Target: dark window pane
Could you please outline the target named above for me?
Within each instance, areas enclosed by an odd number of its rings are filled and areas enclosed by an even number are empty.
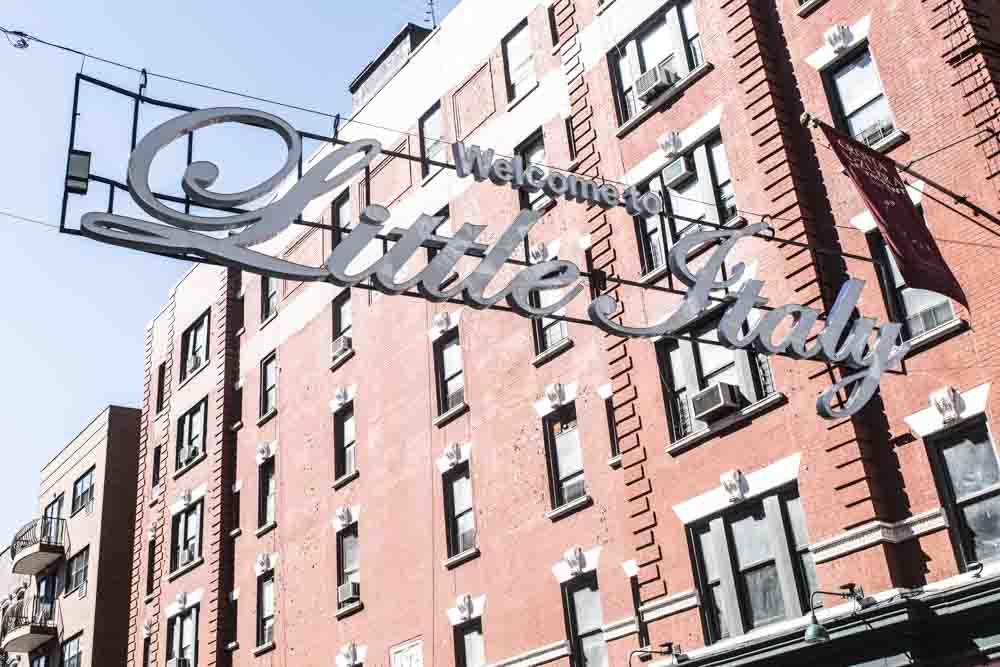
[[[793,546],[800,547],[808,546],[809,542],[804,511],[800,496],[796,496],[786,500],[786,506],[794,544]]]
[[[583,665],[586,667],[609,667],[606,643],[602,633],[599,632],[581,639],[581,648],[583,656]]]
[[[971,494],[996,484],[1000,478],[996,455],[984,426],[966,432],[961,439],[943,450],[944,458],[953,486],[955,495],[959,500]]]
[[[738,566],[742,568],[772,557],[771,541],[767,533],[767,527],[763,506],[757,506],[752,511],[737,518],[731,523],[731,527]]]
[[[744,598],[747,609],[748,619],[750,627],[757,627],[784,617],[784,607],[777,569],[773,563],[747,573],[742,576],[742,582],[744,589]]]
[[[716,631],[720,639],[725,638],[729,636],[729,631],[724,611],[721,585],[717,584],[711,587],[709,599],[710,606],[709,615],[710,621],[714,623]]]
[[[599,591],[596,587],[584,586],[573,592],[573,602],[576,616],[577,630],[581,635],[600,628],[603,623]]]
[[[706,526],[698,535],[698,547],[700,551],[705,570],[705,578],[710,581],[717,580],[719,576],[714,554],[710,529]]]
[[[984,561],[1000,557],[1000,496],[993,497],[967,505],[962,510],[972,546],[974,560]]]
[[[800,564],[807,589],[805,598],[811,605],[811,595],[814,591],[819,590],[818,582],[815,565],[814,557],[811,552],[807,551],[800,554]]]
[[[483,635],[480,626],[477,624],[470,627],[463,632],[463,645],[464,667],[482,667],[486,664]]]

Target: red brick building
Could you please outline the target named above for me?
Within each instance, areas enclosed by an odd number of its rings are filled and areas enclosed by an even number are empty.
[[[463,1],[434,32],[408,25],[351,85],[356,115],[342,126],[341,138],[375,137],[389,150],[450,161],[450,141],[473,143],[549,166],[662,194],[668,212],[717,226],[766,217],[780,236],[812,247],[748,239],[737,248],[773,304],[798,303],[826,311],[848,275],[867,281],[861,313],[902,323],[913,348],[900,371],[884,375],[880,394],[849,420],[826,420],[816,415],[816,396],[839,376],[823,365],[683,340],[618,339],[584,323],[588,298],[572,300],[561,319],[530,321],[510,313],[255,276],[204,265],[184,277],[148,329],[132,592],[129,665],[625,665],[640,646],[672,655],[659,664],[746,665],[986,664],[1000,653],[1000,475],[990,419],[1000,400],[990,386],[998,362],[996,288],[988,265],[1000,242],[996,225],[918,178],[906,177],[931,231],[969,297],[970,309],[903,284],[865,207],[820,135],[798,121],[808,111],[904,163],[957,143],[914,167],[927,177],[997,212],[1000,11],[991,2],[971,0],[555,0]],[[616,296],[630,325],[661,322],[681,299],[664,257],[690,222],[667,215],[644,218],[465,179],[417,160],[386,156],[359,182],[309,205],[303,217],[327,227],[293,226],[263,249],[301,264],[319,266],[368,201],[388,206],[398,227],[428,213],[445,216],[444,236],[468,223],[487,226],[480,240],[493,243],[524,206],[544,212],[521,260],[559,257],[606,274],[608,284],[586,286]],[[702,410],[692,396],[718,390],[730,411]],[[686,333],[711,337],[710,315]],[[422,249],[406,268],[411,276],[429,259]],[[463,278],[479,261],[467,256],[458,267]],[[811,600],[824,603],[811,624]]]

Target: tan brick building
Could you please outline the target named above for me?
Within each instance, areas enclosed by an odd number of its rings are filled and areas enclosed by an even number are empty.
[[[3,604],[3,621],[0,639],[4,652],[20,655],[23,665],[82,667],[121,663],[125,659],[127,635],[121,631],[128,619],[131,561],[131,536],[135,519],[135,486],[140,410],[111,405],[100,413],[40,471],[38,516],[16,532],[3,556],[9,577],[5,577],[3,590],[10,594]]]
[[[998,207],[997,66],[1000,13],[994,4],[967,0],[554,0],[463,0],[435,32],[408,25],[351,85],[356,111],[340,138],[375,137],[389,150],[450,161],[449,141],[473,143],[549,166],[662,194],[670,215],[633,220],[622,208],[605,210],[465,179],[421,162],[386,156],[362,180],[311,204],[303,217],[327,227],[294,226],[262,247],[268,253],[317,267],[340,237],[328,227],[352,228],[367,202],[386,205],[401,228],[423,214],[446,215],[445,236],[467,223],[487,226],[480,240],[495,241],[524,206],[544,212],[520,260],[558,257],[605,273],[608,291],[623,304],[623,321],[638,326],[660,321],[678,305],[680,283],[666,270],[666,252],[694,218],[713,226],[768,219],[779,236],[813,248],[752,239],[737,249],[774,304],[797,303],[827,311],[847,275],[866,280],[862,314],[903,323],[913,351],[866,408],[848,420],[828,421],[816,415],[816,397],[838,374],[818,363],[730,350],[703,342],[613,338],[584,323],[588,298],[571,301],[562,320],[530,321],[505,312],[272,279],[202,264],[182,279],[148,329],[132,575],[129,665],[625,665],[643,645],[694,665],[821,665],[986,664],[1000,653],[995,620],[1000,598],[1000,469],[990,429],[999,394],[990,390],[997,362],[997,291],[988,265],[1000,242],[995,224],[908,176],[929,228],[970,299],[971,310],[902,283],[870,216],[822,138],[798,122],[807,110],[903,163],[959,142],[915,168],[994,212]],[[814,591],[838,591],[857,584],[856,600],[818,594],[818,626],[809,615]],[[728,410],[703,409],[701,397],[715,390]],[[412,276],[429,258],[422,249],[406,267]],[[710,315],[687,333],[710,337]],[[478,263],[468,256],[459,265],[460,280]]]

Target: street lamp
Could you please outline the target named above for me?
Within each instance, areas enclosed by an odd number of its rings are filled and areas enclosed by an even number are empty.
[[[843,590],[838,592],[814,591],[810,597],[810,621],[805,630],[803,639],[806,644],[818,644],[827,642],[831,639],[828,630],[818,622],[815,611],[816,606],[815,599],[816,595],[827,595],[854,600],[860,609],[864,609],[875,604],[875,599],[865,596],[862,588],[854,583],[849,583],[841,587]]]
[[[91,156],[91,152],[74,149],[70,151],[67,169],[66,184],[66,190],[71,193],[76,194],[83,195],[87,194],[89,183]]]
[[[688,656],[682,652],[680,646],[676,645],[672,642],[663,643],[663,650],[644,648],[635,649],[630,652],[628,662],[629,667],[632,665],[632,659],[635,655],[646,656],[645,658],[640,658],[641,661],[655,655],[661,656],[674,657],[674,664],[678,664],[687,661]]]

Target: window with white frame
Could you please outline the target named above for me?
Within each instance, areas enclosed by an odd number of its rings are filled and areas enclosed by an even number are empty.
[[[809,610],[811,592],[817,590],[815,566],[809,544],[804,512],[797,490],[792,488],[749,501],[688,526],[695,557],[694,565],[707,643],[741,635],[753,629],[787,618],[798,617]]]
[[[258,528],[263,528],[276,523],[276,504],[277,488],[275,456],[270,456],[259,465],[258,472],[259,503],[258,508]]]
[[[485,667],[486,663],[482,623],[480,618],[476,618],[454,627],[454,639],[456,655],[455,663],[457,667]]]
[[[358,524],[355,522],[337,531],[337,558],[338,608],[345,608],[360,601],[360,553],[358,535]]]
[[[155,571],[156,549],[156,543],[155,536],[151,536],[147,541],[146,568],[146,596],[152,595],[155,590],[156,582]]]
[[[199,401],[196,405],[181,416],[178,421],[177,442],[177,449],[175,469],[180,470],[198,461],[205,451],[205,437],[207,426],[207,397]]]
[[[278,280],[269,276],[261,276],[261,322],[266,321],[276,314],[278,306]]]
[[[391,667],[423,667],[422,641],[418,640],[392,649],[391,654]]]
[[[873,230],[867,234],[870,248],[874,257],[879,260],[880,280],[891,320],[904,324],[904,334],[908,339],[919,336],[956,319],[956,315],[950,299],[942,294],[926,290],[909,287],[901,274],[896,258],[879,231]]]
[[[418,128],[419,133],[421,156],[421,170],[424,178],[438,171],[443,167],[430,165],[429,161],[443,161],[446,156],[446,144],[443,140],[444,127],[441,102],[436,102],[420,119]]]
[[[738,214],[727,154],[720,138],[716,137],[695,146],[676,158],[650,180],[639,187],[641,192],[654,192],[660,195],[664,205],[662,213],[634,218],[643,275],[647,275],[666,269],[668,253],[673,244],[685,234],[709,228],[698,223],[704,221],[713,225],[724,224],[736,218]]]
[[[357,460],[356,425],[353,401],[349,402],[334,413],[334,421],[335,455],[334,459],[336,479],[341,479],[353,474],[357,471]]]
[[[61,667],[80,667],[82,663],[82,656],[80,644],[81,634],[79,634],[74,637],[63,642],[61,648],[61,659],[60,663]]]
[[[736,350],[725,347],[719,343],[715,322],[694,327],[687,331],[695,340],[665,339],[656,344],[656,348],[671,436],[675,441],[706,428],[711,420],[722,413],[697,415],[692,401],[699,393],[718,385],[717,390],[734,399],[736,409],[756,402],[772,394],[775,390],[768,360],[752,350]]]
[[[331,206],[332,210],[332,245],[335,246],[340,242],[344,234],[354,226],[352,203],[350,197],[350,190],[347,189],[335,198]]]
[[[525,94],[537,83],[537,79],[529,25],[527,20],[525,20],[503,39],[502,47],[508,96],[508,100],[513,100]]]
[[[93,504],[95,493],[95,468],[92,467],[75,481],[73,487],[73,493],[71,511],[74,514],[89,505]]]
[[[1000,559],[1000,466],[995,447],[985,420],[978,419],[950,430],[927,440],[938,488],[946,513],[957,557],[963,571],[972,564]]]
[[[460,336],[458,327],[454,326],[439,337],[434,343],[434,350],[436,381],[438,401],[438,414],[443,415],[465,404],[465,392],[464,371]]]
[[[277,411],[277,366],[276,353],[272,352],[260,362],[260,368],[261,385],[260,392],[260,414],[262,418]]]
[[[167,642],[166,651],[168,664],[175,660],[177,665],[183,664],[187,667],[197,667],[198,621],[198,607],[195,606],[182,611],[168,620],[167,629]]]
[[[257,638],[256,643],[258,647],[271,644],[274,640],[275,592],[274,570],[269,570],[258,577],[257,584]]]
[[[202,529],[203,501],[197,501],[172,517],[172,543],[170,568],[172,572],[189,565],[201,557],[201,541]]]
[[[353,322],[350,290],[345,288],[335,298],[332,305],[333,321],[333,328],[334,354],[343,353],[352,348],[352,332]],[[346,341],[338,348],[339,342],[346,337]]]
[[[646,109],[648,103],[640,97],[635,85],[641,77],[653,68],[662,67],[674,78],[682,78],[705,62],[693,1],[688,0],[681,2],[674,2],[659,10],[626,40],[615,47],[608,56],[615,90],[620,123],[624,124]]]
[[[444,487],[446,522],[447,550],[448,557],[453,557],[475,548],[476,538],[475,515],[472,498],[471,479],[469,461],[463,461],[449,470],[444,475]]]
[[[583,456],[579,433],[575,403],[570,403],[558,408],[544,418],[544,427],[553,509],[585,496],[586,492],[584,476]]]
[[[894,134],[895,122],[877,67],[868,45],[866,44],[848,58],[836,64],[823,74],[837,126],[862,143],[873,147]]]
[[[533,337],[536,354],[540,354],[555,347],[568,338],[568,328],[565,320],[557,317],[545,316],[531,319],[533,331]],[[536,308],[543,308],[553,305],[563,298],[563,292],[557,289],[551,290],[537,290],[529,293],[529,303]]]
[[[589,667],[609,667],[608,653],[603,631],[603,616],[596,572],[588,572],[574,578],[563,584],[563,603],[569,637],[572,664]]]
[[[541,166],[545,164],[546,157],[544,135],[543,130],[539,129],[518,146],[515,150],[515,156],[523,160],[526,169],[531,165]],[[546,210],[554,201],[550,195],[540,189],[533,192],[528,189],[520,189],[518,192],[520,200],[520,206],[522,210],[532,210],[539,212]]]
[[[209,312],[205,312],[183,332],[181,340],[181,351],[180,378],[182,382],[190,375],[201,368],[208,361],[208,346]]]
[[[66,582],[64,588],[67,594],[71,592],[79,590],[83,593],[86,589],[88,577],[89,546],[83,548],[68,560],[66,571]]]

